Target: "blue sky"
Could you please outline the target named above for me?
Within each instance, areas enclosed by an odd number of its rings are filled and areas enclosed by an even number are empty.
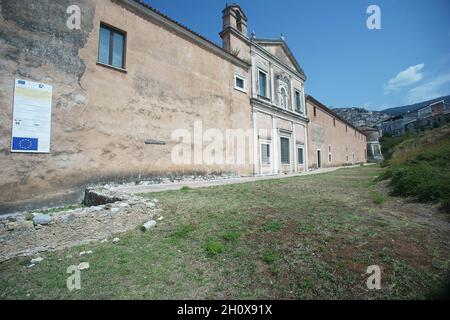
[[[283,33],[287,43],[308,76],[306,87],[307,92],[329,106],[336,107],[362,106],[372,110],[376,110],[408,104],[450,94],[450,0],[444,0],[276,0],[235,0],[243,9],[248,19],[249,34],[254,30],[257,37],[278,38]],[[222,28],[221,15],[226,1],[212,0],[195,0],[191,1],[171,0],[146,0],[147,3],[216,43],[221,45],[221,40],[218,34]],[[369,30],[366,25],[366,20],[370,15],[365,12],[371,4],[381,7],[381,30]]]

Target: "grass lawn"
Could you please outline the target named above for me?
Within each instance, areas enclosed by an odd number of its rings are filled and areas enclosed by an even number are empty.
[[[150,198],[158,198],[164,220],[159,221],[155,229],[145,232],[136,229],[117,236],[122,240],[118,243],[94,243],[42,255],[44,260],[32,268],[27,268],[30,258],[16,258],[0,264],[0,299],[20,298],[25,299],[58,298],[81,299],[249,299],[381,299],[433,298],[438,294],[450,264],[450,230],[448,218],[429,205],[417,204],[388,196],[385,183],[373,183],[374,178],[382,172],[376,165],[357,168],[343,169],[331,173],[231,185],[148,194]],[[85,261],[90,262],[90,269],[81,271],[81,290],[70,291],[66,288],[67,268]],[[366,268],[371,265],[380,265],[382,290],[368,290],[366,286]],[[93,254],[80,257],[79,251],[92,250]]]

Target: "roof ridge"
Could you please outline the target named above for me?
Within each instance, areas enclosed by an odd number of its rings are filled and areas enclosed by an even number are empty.
[[[342,117],[318,100],[311,95],[307,93],[306,98],[307,99],[309,99],[318,104],[320,108],[321,107],[324,108],[329,114],[335,117],[346,124],[362,134],[366,135],[365,134],[360,128],[358,128],[354,125]]]

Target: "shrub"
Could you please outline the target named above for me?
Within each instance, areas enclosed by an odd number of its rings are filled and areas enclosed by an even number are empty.
[[[25,217],[26,222],[27,221],[31,221],[33,219],[34,215],[32,213],[28,213]]]
[[[381,205],[385,200],[384,196],[378,193],[375,193],[373,196],[373,203],[377,205]]]
[[[267,263],[270,264],[272,264],[277,260],[278,256],[276,251],[272,249],[267,251],[264,254],[263,260]]]
[[[191,190],[191,188],[187,186],[184,186],[180,188],[180,191],[183,192],[187,192]]]
[[[225,248],[224,244],[218,241],[214,240],[211,240],[207,242],[205,249],[206,253],[210,256],[214,256],[221,253],[225,250]]]

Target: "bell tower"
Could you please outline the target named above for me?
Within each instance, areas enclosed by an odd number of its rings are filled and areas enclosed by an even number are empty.
[[[222,39],[223,43],[223,49],[236,56],[242,59],[248,59],[250,55],[249,48],[250,48],[247,27],[247,18],[245,14],[239,5],[235,4],[229,5],[227,4],[224,10],[222,11],[223,15],[222,19],[223,21],[223,29],[220,35]]]

